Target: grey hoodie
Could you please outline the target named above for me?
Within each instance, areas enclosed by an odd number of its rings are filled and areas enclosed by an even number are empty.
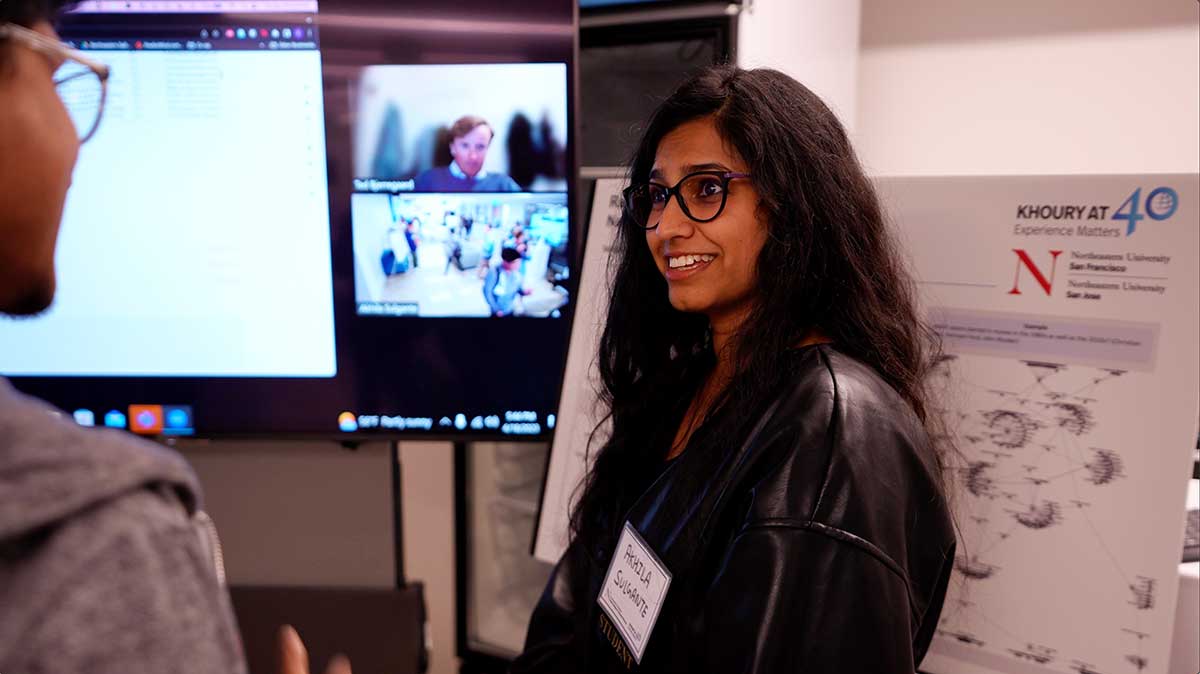
[[[219,552],[206,517],[200,511],[200,487],[187,463],[172,451],[120,431],[82,428],[47,404],[15,391],[6,379],[0,378],[0,674],[26,674],[83,672],[133,674],[234,674],[246,672],[241,647],[219,565]]]

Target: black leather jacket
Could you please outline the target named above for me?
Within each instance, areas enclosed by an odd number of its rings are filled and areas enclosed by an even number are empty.
[[[622,643],[606,636],[596,604],[572,607],[565,563],[559,562],[531,619],[524,653],[512,664],[512,674],[597,672],[912,673],[923,658],[938,621],[954,558],[955,540],[946,501],[939,489],[932,446],[913,410],[870,368],[826,344],[799,350],[794,381],[765,413],[741,446],[703,466],[690,463],[687,452],[668,466],[631,508],[627,518],[675,576],[640,664],[632,661]],[[701,493],[680,496],[672,492],[680,470],[713,475]],[[598,595],[607,559],[590,580]]]

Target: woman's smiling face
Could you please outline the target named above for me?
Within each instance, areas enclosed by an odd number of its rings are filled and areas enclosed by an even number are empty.
[[[679,311],[707,314],[711,324],[735,328],[753,305],[757,280],[757,259],[767,237],[767,226],[758,211],[759,197],[749,179],[729,180],[724,209],[714,220],[702,223],[694,221],[683,212],[673,194],[662,211],[653,215],[659,224],[646,232],[646,242],[659,270],[667,281],[671,305]],[[711,118],[706,117],[684,123],[664,136],[657,149],[649,181],[671,187],[689,174],[699,171],[748,174],[748,165],[721,136]],[[714,198],[722,188],[722,181],[717,175],[710,180],[690,181],[688,186],[700,189],[706,198]]]

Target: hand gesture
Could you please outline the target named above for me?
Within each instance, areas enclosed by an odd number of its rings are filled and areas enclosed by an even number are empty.
[[[280,628],[278,639],[279,659],[280,667],[279,674],[309,674],[309,665],[307,651],[297,631],[290,625],[285,625]],[[352,674],[349,659],[344,655],[339,654],[331,658],[324,674]]]

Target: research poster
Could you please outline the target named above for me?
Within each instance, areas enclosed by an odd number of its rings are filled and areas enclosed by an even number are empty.
[[[877,178],[880,196],[918,281],[918,291],[930,323],[942,338],[945,354],[935,370],[934,385],[954,456],[954,506],[962,537],[938,632],[921,670],[933,674],[1074,674],[1167,673],[1172,634],[1187,487],[1200,412],[1200,176],[1164,175]],[[607,257],[619,204],[620,181],[598,181],[560,415],[545,485],[535,555],[555,562],[567,542],[568,507],[588,464],[588,436],[602,415],[595,393],[595,356],[607,289]],[[603,441],[603,428],[590,450]]]
[[[1200,379],[1197,175],[1138,175],[878,179],[882,199],[909,253],[928,315],[945,348],[935,381],[950,440],[955,444],[956,514],[962,533],[953,577],[935,640],[921,669],[932,674],[1164,673],[1168,671],[1191,452],[1196,442]]]

